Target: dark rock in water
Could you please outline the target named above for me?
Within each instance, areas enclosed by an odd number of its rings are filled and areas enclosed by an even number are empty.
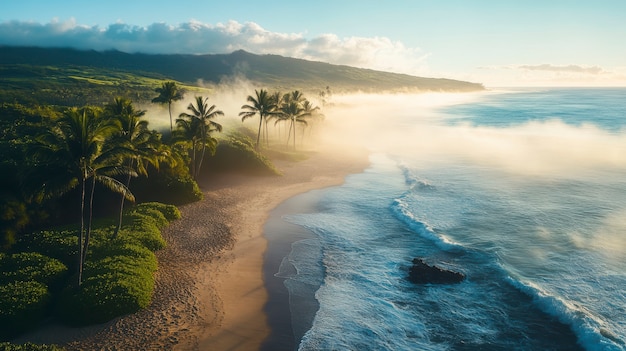
[[[409,275],[408,279],[415,284],[453,284],[462,282],[465,278],[465,275],[461,273],[443,269],[439,267],[426,264],[421,258],[413,258],[413,265],[409,270]]]

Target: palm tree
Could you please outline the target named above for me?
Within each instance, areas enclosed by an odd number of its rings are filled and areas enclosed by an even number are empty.
[[[120,125],[119,136],[113,141],[118,143],[119,147],[127,148],[129,152],[126,162],[126,166],[131,169],[139,175],[147,175],[147,165],[149,164],[158,169],[160,161],[168,155],[160,141],[160,136],[156,132],[148,130],[148,121],[139,119],[145,115],[146,110],[136,110],[133,105],[131,100],[125,98],[117,97],[112,103],[105,105],[105,113],[110,118],[117,119]],[[126,193],[124,190],[121,195],[118,221],[118,225],[112,237],[116,238],[121,228]],[[125,184],[126,188],[130,187],[131,175],[130,171],[127,175]]]
[[[287,102],[282,105],[280,110],[281,114],[283,120],[288,120],[290,123],[289,131],[289,135],[287,141],[288,145],[291,138],[291,133],[293,130],[293,142],[294,150],[296,147],[296,123],[307,125],[306,117],[310,115],[310,112],[305,111],[301,104],[294,100],[290,100],[292,101]]]
[[[259,145],[262,125],[264,120],[269,116],[271,116],[276,108],[277,104],[271,97],[266,90],[262,89],[259,91],[255,90],[256,97],[248,96],[247,100],[250,104],[243,105],[240,109],[246,110],[239,113],[242,118],[242,123],[246,119],[258,114],[260,119],[257,137],[256,146],[257,151],[259,149]]]
[[[299,123],[305,125],[307,125],[305,118],[311,115],[312,111],[305,109],[304,105],[307,101],[301,92],[296,90],[283,96],[282,102],[279,108],[279,121],[289,121],[289,126],[287,144],[288,145],[291,138],[292,130],[293,132],[293,142],[294,150],[296,147],[296,124]],[[310,104],[308,106],[310,110]]]
[[[272,102],[275,106],[274,110],[277,110],[278,108],[282,103],[284,97],[280,91],[276,91],[270,95]],[[272,113],[272,114],[267,116],[265,119],[265,124],[264,122],[265,128],[266,144],[269,148],[269,136],[268,123],[271,119],[275,117],[280,119],[280,118],[279,114],[277,114]],[[279,126],[278,134],[280,138],[280,124]],[[275,121],[275,125],[277,124]]]
[[[151,101],[154,103],[168,104],[168,107],[170,119],[170,132],[174,131],[173,130],[173,124],[172,117],[171,106],[174,101],[182,100],[184,95],[184,94],[178,87],[175,82],[171,81],[163,83],[161,87],[154,89],[160,95],[155,98]]]
[[[224,115],[223,111],[217,110],[215,105],[209,106],[208,99],[201,96],[197,96],[195,101],[196,105],[190,103],[187,109],[192,113],[181,113],[177,122],[177,127],[181,129],[183,137],[191,141],[192,159],[191,171],[194,179],[198,178],[206,150],[208,146],[213,154],[218,141],[210,135],[213,131],[222,132],[222,125],[212,120],[216,117]],[[198,149],[201,149],[201,156],[197,158],[196,153]]]
[[[323,114],[319,112],[320,108],[316,106],[313,106],[311,102],[306,99],[303,102],[302,106],[306,115],[306,117],[311,117],[312,120],[313,118],[313,122],[318,122],[322,120],[323,120],[324,116]],[[305,127],[308,127],[308,123],[303,125],[305,125]],[[303,133],[303,138],[304,136],[304,131]],[[302,144],[302,139],[301,142]]]
[[[119,149],[110,147],[106,144],[110,137],[119,130],[119,124],[111,120],[102,118],[98,110],[90,108],[78,109],[74,108],[67,111],[63,116],[37,136],[34,155],[50,176],[42,185],[42,191],[46,197],[60,196],[80,185],[80,228],[78,246],[78,286],[82,284],[82,274],[90,239],[95,183],[99,182],[115,192],[125,193],[128,199],[134,200],[133,196],[124,185],[112,177],[130,172],[121,162],[122,157]],[[87,185],[90,180],[90,191],[88,199]]]

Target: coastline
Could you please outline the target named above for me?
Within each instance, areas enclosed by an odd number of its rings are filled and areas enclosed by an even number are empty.
[[[200,336],[198,343],[200,350],[208,349],[221,350],[259,350],[271,333],[265,308],[268,301],[268,295],[263,271],[265,255],[268,247],[268,241],[264,234],[264,226],[272,211],[284,201],[298,194],[312,190],[342,184],[347,175],[363,171],[369,163],[365,154],[354,156],[338,156],[334,154],[320,152],[311,155],[309,159],[297,162],[289,162],[279,161],[274,164],[284,173],[281,177],[247,179],[246,184],[240,184],[233,188],[241,197],[236,206],[235,220],[231,228],[236,238],[235,246],[214,263],[207,272],[214,272],[209,280],[215,282],[217,295],[222,298],[224,318],[218,328],[208,328]]]
[[[265,310],[271,332],[262,344],[261,351],[292,350],[296,349],[301,339],[313,324],[314,317],[320,307],[315,295],[315,290],[310,289],[314,284],[303,286],[301,282],[291,279],[298,272],[296,267],[289,261],[294,254],[295,246],[306,241],[316,240],[317,236],[306,228],[286,221],[284,217],[289,215],[315,212],[320,195],[325,192],[321,188],[296,195],[283,202],[270,212],[270,218],[265,222],[264,235],[268,243],[264,256],[263,272],[266,289],[268,293],[268,300],[265,306]],[[314,255],[316,250],[312,248],[308,253]]]
[[[328,152],[316,151],[307,160],[292,162],[279,160],[274,162],[284,175],[271,177],[256,177],[240,175],[218,175],[199,181],[204,197],[202,201],[180,207],[183,217],[169,226],[163,234],[168,246],[157,253],[159,268],[156,274],[156,284],[152,302],[145,310],[99,325],[82,328],[73,328],[51,325],[19,338],[18,342],[54,343],[63,345],[68,350],[103,350],[126,349],[149,350],[259,350],[271,332],[265,308],[268,296],[263,275],[264,257],[268,243],[264,235],[264,225],[273,209],[287,199],[306,191],[342,184],[346,175],[363,171],[368,165],[367,153],[363,151],[344,155]]]

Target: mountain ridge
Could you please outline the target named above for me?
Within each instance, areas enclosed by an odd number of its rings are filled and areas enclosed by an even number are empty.
[[[241,77],[269,88],[292,89],[323,89],[330,86],[336,92],[362,91],[367,92],[429,91],[462,92],[484,90],[482,84],[443,78],[428,78],[327,63],[294,58],[272,54],[257,55],[243,50],[238,50],[228,54],[206,54],[202,55],[182,54],[159,54],[127,53],[115,50],[102,51],[67,48],[55,48],[0,46],[0,65],[28,65],[49,67],[76,66],[132,72],[138,74],[162,77],[192,84],[202,81],[216,84],[230,77]]]

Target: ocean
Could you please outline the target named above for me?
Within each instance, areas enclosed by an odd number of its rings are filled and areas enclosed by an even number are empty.
[[[346,134],[345,141],[370,149],[370,166],[362,173],[348,176],[344,185],[304,193],[280,205],[265,230],[272,250],[277,236],[294,233],[273,275],[284,284],[288,297],[295,350],[626,350],[626,89],[523,89],[460,95],[432,94],[391,96],[337,96],[326,115],[345,122],[332,125]],[[418,257],[431,264],[467,275],[461,284],[414,284],[406,279],[412,259]],[[278,222],[284,223],[281,230],[275,229]]]

